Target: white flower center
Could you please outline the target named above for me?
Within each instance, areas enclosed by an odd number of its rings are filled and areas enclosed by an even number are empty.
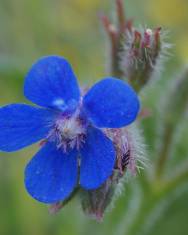
[[[67,118],[58,120],[56,123],[56,127],[59,132],[59,134],[63,137],[61,138],[68,139],[74,139],[78,136],[84,134],[85,134],[85,128],[82,124],[78,118],[72,117],[71,118]]]
[[[83,119],[82,121],[79,117],[79,113],[77,112],[76,112],[70,117],[59,117],[56,121],[54,127],[50,133],[49,132],[48,139],[55,142],[56,142],[58,148],[64,148],[62,149],[66,152],[68,149],[72,149],[74,148],[79,149],[85,141],[86,131],[86,124],[83,123]]]

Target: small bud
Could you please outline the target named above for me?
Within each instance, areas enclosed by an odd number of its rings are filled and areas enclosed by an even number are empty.
[[[141,36],[142,38],[141,34],[137,31],[135,31],[134,34],[135,38],[134,36],[133,47],[133,48],[140,49],[141,45]]]
[[[156,55],[159,50],[160,52],[161,44],[161,35],[160,37],[161,32],[161,28],[160,27],[154,30],[154,48],[156,53]]]
[[[151,46],[151,39],[153,32],[151,29],[146,29],[144,33],[143,43],[142,47],[145,48],[143,47],[148,48]]]

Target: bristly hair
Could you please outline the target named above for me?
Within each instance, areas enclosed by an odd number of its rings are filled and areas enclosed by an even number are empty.
[[[135,175],[137,171],[141,171],[139,170],[144,168],[144,166],[147,166],[146,147],[142,136],[136,125],[131,125],[131,126],[123,128],[117,129],[108,129],[104,131],[107,135],[113,142],[116,148],[116,153],[117,151],[116,158],[117,158],[116,169],[119,169],[122,175],[126,174],[126,170],[130,171],[132,175]]]
[[[131,157],[135,160],[137,172],[139,173],[141,169],[144,169],[144,167],[148,167],[149,165],[149,161],[147,157],[147,147],[145,143],[144,142],[143,136],[140,129],[135,125],[137,124],[134,124],[130,126],[127,128],[127,130],[130,140],[131,146],[131,150],[132,154]]]
[[[113,197],[112,198],[111,202],[107,209],[107,213],[113,209],[114,205],[115,202],[124,191],[125,189],[125,184],[129,182],[131,180],[132,176],[136,174],[136,172],[140,173],[140,170],[144,169],[144,168],[149,166],[149,161],[147,157],[147,153],[146,146],[144,143],[144,140],[142,134],[135,124],[128,127],[122,128],[121,131],[121,135],[119,139],[116,139],[116,134],[114,139],[114,131],[111,132],[111,130],[106,132],[110,139],[111,138],[114,142],[114,140],[119,142],[115,144],[118,145],[123,142],[127,147],[127,140],[129,144],[129,152],[130,150],[128,164],[126,165],[126,169],[123,174],[118,179],[117,185],[116,185]],[[114,171],[118,171],[117,169]]]

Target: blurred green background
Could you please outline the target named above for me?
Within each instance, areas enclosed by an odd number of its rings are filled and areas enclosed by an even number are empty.
[[[188,234],[188,179],[187,175],[169,192],[161,190],[156,194],[157,182],[150,190],[144,180],[148,175],[156,159],[157,126],[156,122],[160,122],[161,114],[160,103],[164,98],[169,85],[179,74],[181,70],[186,64],[188,57],[188,48],[187,44],[188,38],[188,0],[125,0],[127,16],[134,19],[137,26],[145,24],[149,27],[160,26],[169,30],[169,37],[168,41],[175,45],[171,51],[172,55],[169,62],[165,65],[165,71],[154,85],[146,89],[142,95],[143,105],[151,108],[153,115],[150,119],[142,122],[144,133],[148,147],[148,157],[150,161],[150,169],[147,169],[135,178],[126,183],[124,192],[117,201],[113,210],[106,214],[104,221],[100,224],[84,216],[77,198],[68,204],[60,213],[54,216],[49,214],[46,206],[35,201],[27,194],[24,188],[23,179],[24,166],[37,149],[37,145],[24,150],[10,154],[0,153],[0,235],[88,235],[124,234],[175,235]],[[108,13],[114,18],[114,1],[110,0],[52,0],[0,0],[0,105],[14,102],[28,102],[24,99],[22,90],[24,79],[24,75],[34,61],[41,56],[52,54],[59,54],[69,59],[73,66],[80,82],[89,85],[106,75],[105,67],[108,62],[106,36],[99,22],[98,15],[101,11]],[[188,156],[188,135],[187,118],[184,117],[177,129],[176,136],[165,172],[167,176],[172,175],[178,165],[186,165]]]

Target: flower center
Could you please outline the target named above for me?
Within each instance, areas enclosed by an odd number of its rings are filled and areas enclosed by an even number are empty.
[[[77,148],[75,149],[80,149],[80,148],[85,141],[86,131],[86,129],[87,125],[85,120],[80,117],[80,111],[76,109],[76,112],[72,114],[73,115],[68,117],[66,116],[64,117],[63,115],[58,118],[55,123],[54,127],[50,133],[48,139],[56,142],[58,148],[63,148],[64,152],[68,151],[70,149]]]

